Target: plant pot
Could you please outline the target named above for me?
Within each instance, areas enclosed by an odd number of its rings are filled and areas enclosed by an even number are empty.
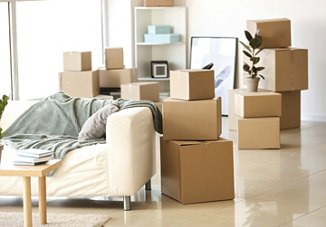
[[[253,92],[257,92],[258,88],[258,84],[260,80],[260,77],[256,77],[254,78],[246,78],[247,91]]]

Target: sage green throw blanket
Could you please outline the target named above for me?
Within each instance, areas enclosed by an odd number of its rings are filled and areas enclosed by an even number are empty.
[[[106,105],[113,105],[118,106],[119,110],[135,107],[147,107],[151,110],[153,118],[154,126],[157,132],[162,133],[162,117],[161,113],[155,104],[150,101],[137,101],[120,99],[116,100],[89,98],[73,98],[61,92],[45,98],[32,106],[19,117],[4,133],[4,140],[17,149],[27,149],[32,148],[53,150],[55,158],[59,159],[63,159],[67,152],[81,147],[88,146],[100,143],[105,143],[105,138],[83,141],[78,141],[78,135],[85,121],[98,110]]]

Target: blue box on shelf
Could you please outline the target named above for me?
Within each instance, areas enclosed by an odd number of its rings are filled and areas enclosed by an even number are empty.
[[[169,43],[180,42],[181,40],[181,35],[179,34],[144,34],[144,39],[145,43],[151,43],[156,44],[165,43]]]
[[[166,25],[148,25],[147,30],[149,35],[150,34],[169,34],[173,33],[172,28],[172,26]]]

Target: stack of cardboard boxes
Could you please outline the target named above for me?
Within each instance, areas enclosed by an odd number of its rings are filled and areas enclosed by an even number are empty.
[[[90,51],[86,52],[65,52],[63,55],[63,64],[64,72],[59,73],[60,90],[72,96],[83,97],[94,97],[99,95],[99,70],[92,71],[92,55]]]
[[[240,89],[231,90],[229,94],[229,126],[230,130],[238,130],[238,136],[239,148],[276,148],[266,144],[265,147],[261,144],[262,141],[256,142],[250,146],[244,146],[241,142],[250,142],[250,135],[255,136],[254,129],[243,120],[244,116],[238,114],[242,111],[250,109],[254,110],[259,109],[263,106],[267,109],[274,105],[274,111],[281,111],[281,115],[272,115],[275,117],[280,116],[280,129],[296,128],[300,127],[301,117],[301,111],[300,106],[301,98],[301,90],[308,89],[308,53],[307,49],[289,47],[291,44],[291,20],[284,18],[279,19],[259,20],[251,20],[247,21],[247,30],[252,34],[259,32],[263,39],[262,48],[265,48],[260,53],[261,60],[260,65],[266,67],[262,73],[266,80],[261,79],[259,83],[260,92],[256,94],[245,93]],[[275,99],[271,101],[271,97],[276,95],[276,92],[281,95],[281,103]],[[272,96],[268,99],[266,97],[258,99],[258,96],[267,96],[262,93],[267,91],[270,92],[268,96]],[[264,128],[264,123],[261,122],[259,127]],[[257,136],[262,137],[263,133],[256,133]],[[269,128],[276,130],[275,127],[270,126]],[[280,136],[274,136],[275,141]],[[277,107],[276,104],[281,105],[281,108]],[[254,117],[247,114],[248,118]],[[250,99],[251,104],[247,104]],[[263,102],[258,100],[264,100]]]
[[[234,94],[234,112],[238,119],[238,149],[255,149],[276,148],[280,148],[280,127],[281,105],[281,94],[272,92],[250,92],[239,90]]]
[[[308,49],[290,47],[292,43],[291,36],[291,21],[285,17],[280,19],[258,20],[251,20],[247,21],[247,29],[252,33],[259,32],[263,39],[262,48],[264,48],[260,55],[261,59],[261,65],[265,66],[265,70],[263,72],[265,79],[260,81],[259,87],[271,91],[282,93],[282,115],[280,121],[280,128],[283,129],[296,128],[300,127],[301,117],[300,105],[301,99],[301,90],[305,90],[308,89]]]
[[[220,138],[221,132],[221,97],[215,98],[214,89],[214,70],[180,70],[178,71],[170,71],[170,98],[163,100],[163,136],[161,139],[161,187],[162,193],[175,199],[184,204],[213,201],[233,199],[234,195],[233,145],[232,141]]]

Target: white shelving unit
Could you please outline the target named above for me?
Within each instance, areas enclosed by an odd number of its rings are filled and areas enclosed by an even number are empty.
[[[134,7],[134,33],[135,31],[134,40],[135,47],[134,58],[134,66],[138,71],[138,81],[156,81],[160,82],[160,88],[162,93],[169,92],[169,78],[151,78],[151,67],[150,63],[153,59],[158,61],[163,60],[169,61],[168,62],[170,70],[185,69],[187,65],[187,28],[186,24],[187,12],[186,7],[181,7],[178,6],[174,7]],[[181,42],[171,43],[165,43],[153,44],[144,42],[144,34],[147,33],[147,25],[169,25],[173,27],[173,33],[181,34]]]

